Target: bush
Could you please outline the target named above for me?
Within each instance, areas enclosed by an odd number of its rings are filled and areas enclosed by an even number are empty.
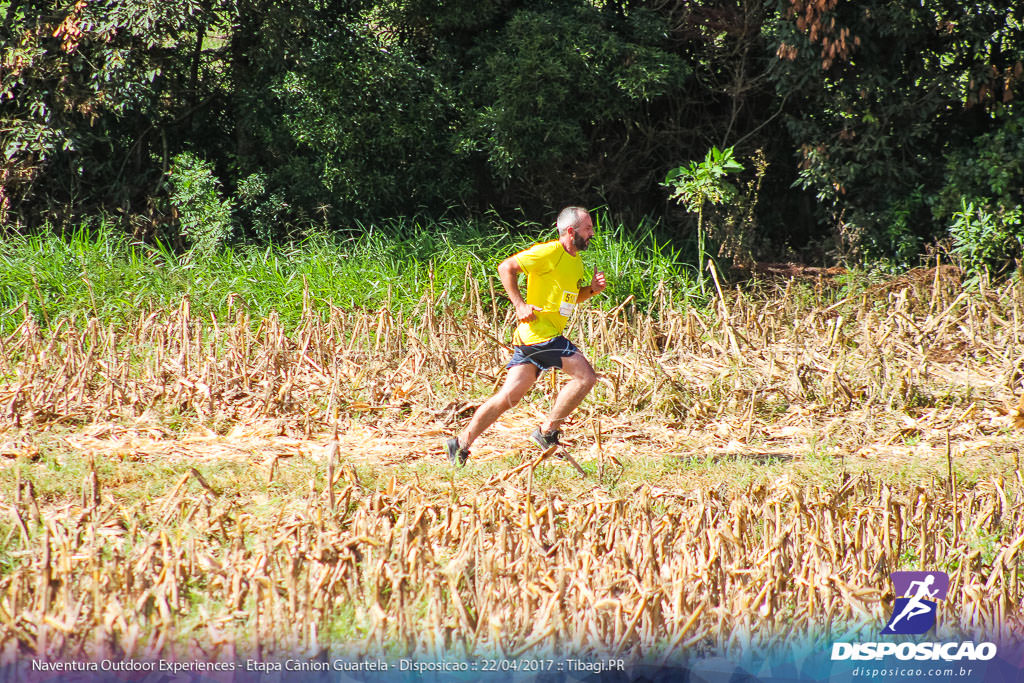
[[[971,270],[991,269],[1002,270],[1021,253],[1021,243],[1024,236],[1024,139],[1024,116],[1006,111],[993,119],[994,130],[975,137],[970,145],[947,155],[945,181],[932,206],[933,216],[949,224],[955,252],[964,260],[964,265]]]
[[[220,183],[214,174],[212,164],[201,159],[190,153],[183,153],[174,157],[169,173],[169,180],[171,187],[171,202],[181,226],[181,232],[190,242],[189,253],[208,257],[226,242],[232,231],[231,214],[233,202],[229,199],[221,199]]]
[[[280,227],[287,221],[286,213],[289,206],[281,192],[267,194],[267,175],[263,173],[252,173],[239,183],[236,194],[237,208],[237,216],[243,228],[250,234],[263,242],[272,241]]]
[[[961,210],[954,213],[950,230],[954,244],[954,251],[962,260],[968,270],[976,271],[993,268],[998,271],[1003,270],[1016,258],[1020,256],[1024,233],[1024,224],[1021,206],[1003,207],[993,211],[964,198]]]

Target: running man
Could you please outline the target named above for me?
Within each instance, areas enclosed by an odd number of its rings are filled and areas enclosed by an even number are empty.
[[[446,440],[445,445],[450,463],[464,465],[469,457],[471,444],[508,409],[519,403],[544,369],[559,368],[573,378],[560,391],[546,419],[529,437],[545,451],[558,444],[561,424],[581,402],[596,382],[596,374],[583,353],[561,334],[576,306],[604,290],[607,284],[603,272],[596,272],[590,284],[584,284],[584,269],[579,253],[586,250],[594,233],[592,220],[586,209],[574,206],[563,209],[557,217],[558,240],[538,244],[503,261],[498,268],[499,277],[514,307],[519,324],[513,337],[514,353],[507,366],[508,374],[501,389],[478,408],[467,426],[457,437]],[[521,272],[527,275],[527,295],[523,298],[518,279]]]
[[[907,591],[910,597],[903,610],[887,626],[888,631],[894,631],[895,625],[905,617],[909,619],[930,612],[931,608],[922,602],[927,598],[933,598],[939,593],[938,588],[934,591],[929,589],[935,581],[934,575],[930,574],[921,581],[910,582]]]

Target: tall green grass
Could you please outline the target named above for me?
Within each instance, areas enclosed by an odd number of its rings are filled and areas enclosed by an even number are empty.
[[[427,222],[411,219],[397,219],[382,224],[361,226],[347,234],[317,234],[298,242],[273,246],[233,245],[208,256],[176,253],[164,246],[133,243],[106,223],[60,236],[49,234],[7,235],[0,244],[0,332],[9,333],[30,314],[41,325],[52,325],[62,318],[96,317],[104,324],[123,324],[153,310],[177,307],[187,294],[194,314],[225,316],[230,306],[244,305],[255,320],[276,311],[286,326],[296,323],[302,314],[304,288],[316,303],[346,307],[410,309],[426,297],[436,306],[460,309],[470,286],[480,291],[483,306],[507,304],[495,271],[500,261],[533,243],[557,238],[554,230],[531,225],[480,221]],[[697,296],[691,270],[650,222],[629,228],[598,216],[596,237],[583,257],[589,272],[602,269],[610,282],[607,294],[593,301],[595,306],[614,307],[632,294],[634,304],[641,307],[669,292],[677,301]]]

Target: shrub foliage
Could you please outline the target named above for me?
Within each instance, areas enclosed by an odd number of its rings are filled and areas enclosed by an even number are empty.
[[[492,208],[509,217],[545,218],[566,202],[607,206],[627,217],[655,216],[684,238],[697,234],[697,218],[669,201],[661,182],[668,171],[713,149],[733,149],[745,167],[741,186],[756,180],[765,197],[750,218],[765,254],[816,242],[845,258],[876,257],[909,262],[928,241],[964,234],[964,208],[970,203],[1012,234],[1022,205],[1020,96],[1024,93],[1024,8],[1007,0],[976,3],[809,0],[666,2],[631,0],[459,0],[441,5],[414,0],[373,3],[357,0],[169,0],[157,4],[135,0],[6,0],[0,3],[2,25],[0,220],[19,229],[72,224],[99,213],[121,216],[121,230],[148,241],[195,232],[175,201],[174,160],[193,154],[216,187],[232,227],[207,227],[220,237],[272,239],[395,216],[479,215]]]

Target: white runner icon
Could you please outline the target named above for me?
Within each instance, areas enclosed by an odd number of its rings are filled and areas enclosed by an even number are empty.
[[[905,617],[909,619],[931,611],[928,605],[923,604],[924,598],[934,598],[939,592],[937,588],[933,592],[930,588],[935,580],[934,574],[929,574],[924,580],[911,582],[908,587],[908,593],[910,597],[903,610],[896,616],[892,620],[888,625],[888,630],[894,630],[894,626]],[[917,588],[915,592],[915,585]]]

